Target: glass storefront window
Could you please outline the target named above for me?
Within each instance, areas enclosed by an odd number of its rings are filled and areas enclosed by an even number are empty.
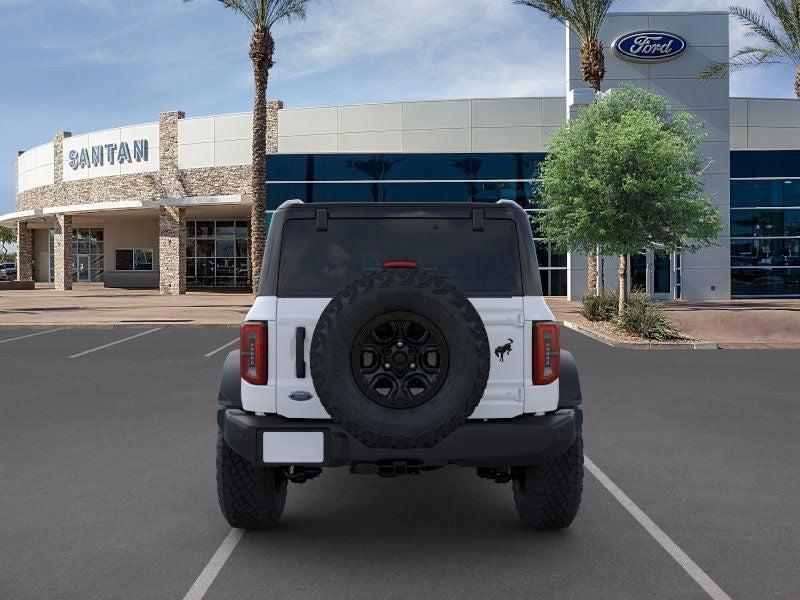
[[[153,271],[153,249],[131,249],[117,248],[115,251],[115,271]]]
[[[528,180],[538,176],[539,165],[544,159],[545,153],[451,153],[433,154],[393,153],[365,154],[276,154],[267,156],[267,182],[370,181],[374,180],[383,181],[505,179],[519,179]]]
[[[755,269],[739,268],[732,268],[732,296],[795,296],[800,295],[800,269],[794,268],[759,268]]]
[[[103,229],[97,228],[75,228],[73,235],[73,246],[72,251],[73,255],[72,276],[74,282],[100,282],[104,280],[104,238]],[[53,245],[53,230],[51,230],[51,246]],[[51,247],[51,263],[53,263],[53,248]],[[51,281],[55,278],[51,269]]]
[[[800,262],[800,150],[776,150],[772,151],[731,151],[731,177],[736,178],[749,178],[731,182],[731,239],[730,248],[732,296],[766,296],[799,295],[798,277]]]
[[[759,207],[778,207],[783,205],[783,181],[779,180],[759,180],[754,182],[754,206]]]
[[[218,221],[187,221],[187,287],[195,288],[202,287],[247,287],[251,286],[249,247],[250,249],[250,229],[248,221],[222,220]]]

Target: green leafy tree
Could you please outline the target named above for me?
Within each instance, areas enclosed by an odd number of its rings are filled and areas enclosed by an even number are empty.
[[[716,61],[707,66],[699,75],[701,80],[723,77],[730,72],[776,64],[791,64],[796,68],[795,93],[800,100],[800,0],[764,0],[770,17],[763,16],[751,8],[736,6],[730,7],[730,13],[746,26],[748,37],[757,39],[759,43],[739,49],[726,61]]]
[[[305,18],[307,5],[314,0],[217,0],[226,8],[236,11],[247,19],[253,28],[249,55],[253,63],[255,91],[253,118],[252,164],[251,247],[251,263],[253,291],[257,292],[266,236],[266,166],[265,162],[267,121],[266,114],[266,95],[270,70],[274,65],[275,42],[272,33],[273,27],[282,22]]]
[[[544,13],[549,17],[560,22],[569,28],[581,43],[580,54],[580,67],[583,80],[596,92],[600,92],[605,73],[603,43],[599,39],[599,31],[614,0],[514,0],[515,4],[532,7]],[[587,249],[588,263],[588,294],[594,296],[597,284],[598,263],[596,247],[591,247]]]
[[[0,226],[0,248],[2,251],[2,258],[0,258],[0,262],[6,262],[9,255],[8,246],[12,244],[16,243],[16,232],[14,229]]]
[[[668,251],[694,252],[705,246],[714,244],[721,227],[719,214],[708,198],[704,197],[701,176],[708,163],[697,152],[705,132],[686,112],[671,113],[668,101],[652,92],[626,85],[604,94],[574,120],[564,125],[550,140],[548,155],[541,170],[543,213],[536,219],[543,233],[562,251],[587,251],[599,244],[610,254],[619,254],[619,312],[623,310],[628,298],[627,273],[627,255],[658,245]]]

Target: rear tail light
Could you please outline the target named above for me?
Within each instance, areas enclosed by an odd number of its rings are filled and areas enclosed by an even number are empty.
[[[560,359],[560,350],[559,329],[558,324],[551,322],[534,323],[533,338],[533,380],[535,385],[544,385],[552,383],[559,377]]]
[[[241,325],[240,338],[240,370],[241,378],[251,384],[258,385],[263,385],[267,383],[267,323],[245,323]]]

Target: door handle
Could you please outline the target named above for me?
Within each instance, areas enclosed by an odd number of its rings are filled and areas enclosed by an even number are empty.
[[[297,378],[301,379],[306,377],[306,366],[304,356],[304,350],[306,331],[304,327],[296,327],[296,343],[295,354],[296,376]]]

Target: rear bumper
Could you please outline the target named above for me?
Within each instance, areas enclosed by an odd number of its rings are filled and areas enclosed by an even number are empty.
[[[218,412],[218,423],[228,445],[244,458],[256,465],[263,465],[263,434],[270,432],[321,432],[323,436],[324,460],[316,463],[268,463],[272,465],[293,465],[336,466],[401,462],[421,467],[433,467],[451,464],[472,467],[507,467],[543,464],[565,451],[575,440],[583,419],[580,407],[560,410],[544,416],[525,415],[512,419],[484,421],[469,421],[432,448],[399,450],[370,448],[364,445],[336,424],[325,420],[288,419],[275,415],[255,416],[239,409],[221,408]]]

